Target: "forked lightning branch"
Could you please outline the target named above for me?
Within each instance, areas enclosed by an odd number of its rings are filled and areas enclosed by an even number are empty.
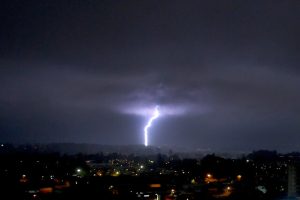
[[[144,145],[147,146],[148,146],[148,130],[151,126],[153,121],[158,118],[160,114],[159,109],[159,108],[160,107],[156,106],[153,113],[152,117],[150,118],[148,122],[144,128]]]

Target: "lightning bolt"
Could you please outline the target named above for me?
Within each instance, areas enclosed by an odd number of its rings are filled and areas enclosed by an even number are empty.
[[[160,113],[158,108],[160,107],[156,106],[152,117],[149,120],[147,124],[144,128],[144,141],[145,139],[144,144],[146,146],[148,146],[148,130],[151,126],[153,121],[159,117]]]

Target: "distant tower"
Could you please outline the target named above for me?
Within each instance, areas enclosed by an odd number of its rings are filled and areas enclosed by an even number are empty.
[[[288,197],[296,197],[297,195],[297,171],[296,166],[293,165],[288,167]]]
[[[287,197],[289,200],[291,199],[295,199],[300,200],[300,162],[296,162],[288,166],[288,190]]]

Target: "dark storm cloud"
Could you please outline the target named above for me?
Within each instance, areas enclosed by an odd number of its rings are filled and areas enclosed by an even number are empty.
[[[298,122],[300,118],[299,93],[300,80],[299,61],[299,39],[300,3],[296,1],[192,1],[185,3],[178,1],[51,1],[3,1],[1,5],[0,58],[0,82],[1,86],[0,97],[0,140],[18,142],[38,142],[65,141],[107,143],[111,144],[142,143],[141,132],[146,119],[145,116],[155,105],[159,104],[163,114],[152,129],[151,143],[159,145],[164,144],[176,144],[203,148],[239,150],[243,149],[272,148],[281,150],[300,149],[296,142],[299,138],[300,127]]]

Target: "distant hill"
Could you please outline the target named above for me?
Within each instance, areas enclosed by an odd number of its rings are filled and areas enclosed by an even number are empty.
[[[169,146],[165,145],[160,147],[152,146],[145,147],[144,145],[104,145],[100,144],[78,143],[50,143],[48,144],[23,144],[19,145],[5,144],[1,144],[4,145],[0,150],[1,151],[19,151],[30,152],[45,153],[43,152],[54,153],[52,152],[63,154],[76,154],[80,153],[85,154],[94,154],[101,153],[106,154],[117,153],[125,155],[129,155],[132,154],[138,156],[160,154],[169,155],[176,155],[182,158],[200,158],[208,154],[214,153],[217,155],[224,157],[239,157],[246,154],[245,152],[214,152],[209,149],[190,149],[186,147],[173,146]]]
[[[162,152],[159,148],[150,146],[149,147],[145,147],[142,145],[110,145],[90,144],[86,144],[64,143],[52,143],[54,144],[49,144],[45,145],[46,149],[49,151],[56,151],[61,153],[72,154],[81,153],[88,154],[92,154],[99,153],[101,152],[105,154],[112,153],[118,153],[127,155],[132,154],[138,155],[157,154]]]

